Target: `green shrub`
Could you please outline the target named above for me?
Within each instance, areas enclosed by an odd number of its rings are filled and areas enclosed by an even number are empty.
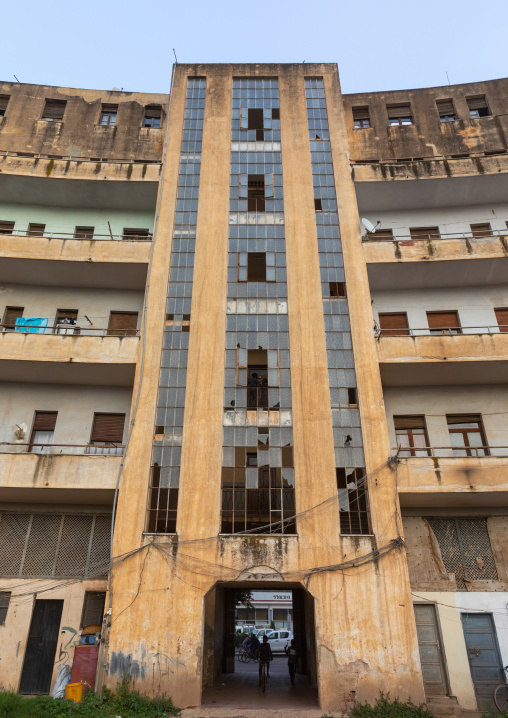
[[[11,692],[0,692],[0,718],[115,718],[119,716],[123,718],[164,718],[171,716],[179,715],[180,711],[174,707],[171,700],[164,697],[157,697],[152,699],[142,695],[133,688],[131,676],[125,676],[114,692],[105,687],[102,698],[93,692],[88,692],[80,703],[76,703],[63,699],[54,699],[48,696],[40,696],[33,698],[25,698]]]
[[[352,718],[434,718],[433,714],[424,704],[417,706],[410,701],[403,703],[396,698],[392,701],[389,693],[386,695],[381,693],[374,706],[367,704],[357,703],[351,711]]]

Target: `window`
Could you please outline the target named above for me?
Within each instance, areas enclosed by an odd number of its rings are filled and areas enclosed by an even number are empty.
[[[247,198],[247,208],[248,212],[255,211],[265,212],[265,199],[269,198],[273,198],[273,176],[271,173],[263,175],[254,175],[240,174],[239,198]]]
[[[34,418],[28,451],[35,453],[50,453],[50,448],[53,442],[54,433],[55,429],[58,412],[36,411]]]
[[[448,334],[458,334],[462,333],[459,320],[458,311],[445,311],[443,312],[427,312],[427,319],[431,335]]]
[[[450,98],[449,100],[442,100],[436,101],[437,108],[439,114],[440,122],[452,122],[456,120],[456,114],[454,108],[453,102]]]
[[[54,328],[54,333],[61,334],[79,334],[79,327],[75,326],[78,316],[78,310],[62,309],[58,309],[56,314]]]
[[[380,334],[383,336],[406,336],[410,334],[408,322],[407,313],[402,312],[400,313],[379,313],[379,322]]]
[[[44,236],[44,233],[46,225],[42,224],[30,223],[28,226],[28,230],[27,235],[30,236],[35,236],[40,237]]]
[[[152,467],[152,471],[148,501],[147,522],[146,529],[148,533],[161,533],[165,534],[176,533],[176,528],[178,497],[179,489],[170,487],[168,480],[161,480],[161,468],[156,462]]]
[[[144,127],[147,128],[158,129],[161,127],[162,107],[159,105],[153,105],[145,107],[144,120]]]
[[[114,126],[116,123],[117,113],[118,109],[118,105],[107,104],[103,104],[101,108],[101,115],[99,124],[103,126]]]
[[[268,623],[268,609],[266,608],[257,608],[256,611],[256,623]]]
[[[138,312],[125,312],[111,311],[109,321],[107,333],[110,336],[136,336],[137,334]]]
[[[431,227],[422,227],[410,228],[410,233],[411,239],[422,240],[430,240],[439,239],[440,237],[439,227],[435,226]]]
[[[287,622],[287,608],[273,608],[273,620],[279,622]],[[280,634],[280,638],[287,637],[282,634],[287,632],[282,631]]]
[[[370,525],[367,488],[365,481],[365,470],[361,468],[348,469],[340,467],[336,469],[341,534],[370,534]]]
[[[369,109],[367,105],[362,107],[353,107],[352,110],[353,114],[354,128],[358,129],[369,128],[371,127],[369,115]]]
[[[393,416],[397,443],[400,448],[399,456],[403,458],[411,456],[430,456],[431,452],[429,447],[429,443],[424,416]]]
[[[388,105],[387,109],[389,121],[389,126],[413,125],[413,121],[411,107],[409,103],[400,104]]]
[[[143,229],[123,228],[123,240],[144,240],[152,237],[151,232],[147,229]]]
[[[498,580],[498,574],[490,540],[486,518],[426,518],[437,539],[446,571],[450,574],[454,574],[458,591],[467,591],[467,582],[475,581]]]
[[[370,239],[389,240],[393,240],[393,229],[378,229],[377,227],[375,232],[368,232],[367,235]]]
[[[494,310],[498,324],[500,333],[508,333],[508,308],[498,308]]]
[[[0,117],[6,116],[5,115],[5,114],[10,97],[11,96],[4,94],[0,95]]]
[[[0,234],[12,234],[15,224],[14,222],[6,221],[0,221]]]
[[[66,106],[67,102],[60,100],[54,100],[46,99],[44,110],[42,116],[41,120],[52,121],[62,121],[63,119]]]
[[[121,413],[116,413],[112,414],[106,413],[95,413],[91,432],[90,445],[87,449],[88,454],[122,455],[122,448],[125,419],[125,414]]]
[[[263,141],[265,130],[272,130],[272,120],[280,120],[280,112],[279,108],[246,108],[244,107],[240,109],[240,129],[255,132],[255,137],[256,141]]]
[[[480,95],[466,98],[471,118],[476,119],[489,116],[491,115],[486,99],[485,95]]]
[[[237,386],[247,386],[247,408],[268,408],[269,387],[279,387],[278,362],[278,350],[249,350],[238,348],[237,353]],[[275,409],[280,407],[276,406],[271,408]]]
[[[2,321],[3,327],[5,332],[10,332],[14,331],[16,319],[23,317],[24,307],[19,307],[7,306],[4,311],[3,319]]]
[[[238,281],[259,282],[269,282],[276,281],[276,266],[275,268],[276,257],[274,252],[259,253],[249,252],[240,252],[238,255]]]
[[[490,223],[480,223],[478,224],[471,224],[470,226],[473,237],[487,237],[492,236],[492,231]]]
[[[84,601],[80,628],[92,625],[102,625],[103,620],[106,595],[106,592],[86,591]]]
[[[256,619],[256,609],[245,608],[241,608],[237,607],[236,610],[236,619],[239,621],[243,621],[255,623]]]
[[[346,287],[345,282],[329,282],[329,287],[330,297],[339,298],[346,298]]]
[[[323,210],[322,203],[322,199],[320,198],[316,198],[314,199],[315,211],[321,211]]]
[[[451,443],[453,448],[453,456],[485,456],[489,455],[486,438],[481,417],[479,414],[464,414],[462,415],[447,415],[447,420]]]
[[[352,387],[348,388],[348,402],[349,406],[354,407],[358,406],[358,402],[357,389],[355,388],[350,388]]]
[[[74,238],[79,239],[93,239],[94,233],[95,228],[86,226],[75,226]]]
[[[7,613],[10,601],[11,595],[11,591],[0,591],[0,625],[5,625]]]

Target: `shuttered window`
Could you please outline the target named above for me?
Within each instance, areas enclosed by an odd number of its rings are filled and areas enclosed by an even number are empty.
[[[397,446],[401,448],[399,454],[401,457],[416,456],[427,456],[431,455],[427,433],[425,419],[424,415],[394,416],[394,423],[397,441]]]
[[[30,223],[28,227],[28,230],[27,235],[30,236],[36,236],[40,237],[44,236],[44,233],[46,225],[44,224]]]
[[[444,312],[427,312],[427,318],[430,330],[430,334],[457,334],[461,333],[461,330],[458,313],[457,311],[448,311]]]
[[[436,239],[440,237],[439,227],[417,227],[415,228],[410,228],[410,235],[412,239],[427,240],[431,240]]]
[[[384,240],[393,240],[393,229],[376,229],[375,233],[373,232],[368,234],[369,239]]]
[[[75,226],[74,238],[81,239],[93,239],[95,227],[83,226]]]
[[[4,312],[3,321],[3,326],[5,331],[13,331],[15,326],[16,319],[22,317],[24,311],[24,307],[6,307]]]
[[[44,111],[42,115],[42,120],[55,121],[62,121],[64,114],[67,102],[60,100],[53,100],[47,99],[45,105]]]
[[[456,415],[447,415],[447,420],[449,433],[454,456],[485,456],[489,455],[486,438],[483,426],[482,419],[480,414],[458,414]]]
[[[478,96],[470,97],[466,98],[466,99],[470,113],[470,117],[473,119],[490,116],[490,111],[486,99],[485,95],[480,95]]]
[[[0,234],[12,234],[14,229],[15,223],[11,221],[0,221]]]
[[[117,336],[136,336],[137,332],[138,312],[111,312],[108,327],[108,335]]]
[[[3,94],[1,95],[0,96],[0,117],[3,117],[5,114],[10,97],[11,96]]]
[[[5,625],[6,618],[11,596],[11,591],[0,591],[0,625]]]
[[[145,107],[144,122],[144,127],[158,129],[161,125],[162,107],[158,105],[153,105]]]
[[[134,240],[146,240],[152,236],[148,229],[124,228],[123,233],[123,239]]]
[[[58,412],[54,412],[36,411],[33,424],[33,431],[54,431],[55,429]]]
[[[367,105],[362,107],[354,107],[352,108],[354,123],[354,128],[370,128],[371,126],[369,114],[369,109]]]
[[[125,421],[125,414],[95,413],[90,440],[93,443],[103,443],[122,444]]]
[[[389,125],[409,125],[413,124],[413,121],[411,107],[409,103],[400,104],[388,105],[387,109],[389,121]]]
[[[476,224],[470,224],[471,231],[474,237],[485,237],[492,236],[492,231],[490,223],[480,223]]]
[[[379,325],[382,336],[405,336],[410,334],[407,315],[406,313],[379,313]]]
[[[106,594],[105,592],[87,591],[85,595],[81,622],[79,627],[81,628],[92,625],[102,625]]]
[[[51,449],[58,413],[56,412],[36,411],[34,418],[28,451],[35,453],[49,453]]]
[[[508,308],[499,308],[494,310],[495,312],[500,332],[503,333],[508,333]]]
[[[456,121],[456,116],[453,101],[450,99],[446,100],[440,100],[436,102],[437,107],[441,123],[442,122]]]

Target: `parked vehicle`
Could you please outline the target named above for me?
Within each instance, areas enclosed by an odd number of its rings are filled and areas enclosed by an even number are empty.
[[[294,637],[292,631],[282,629],[278,630],[272,631],[267,634],[269,643],[273,652],[284,652],[286,647]]]

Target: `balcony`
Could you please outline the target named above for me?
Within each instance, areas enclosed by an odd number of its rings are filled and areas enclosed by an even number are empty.
[[[0,473],[2,480],[0,487],[0,501],[9,502],[111,504],[113,498],[123,446],[61,445],[31,445],[24,443],[11,443],[1,442],[0,447]]]
[[[384,386],[405,386],[455,384],[486,384],[505,383],[508,375],[508,333],[500,332],[499,326],[493,327],[461,327],[461,333],[453,334],[447,332],[435,334],[429,328],[409,329],[410,334],[406,336],[379,336],[377,346],[382,379]]]
[[[463,508],[495,506],[508,506],[508,473],[506,469],[508,453],[508,447],[478,447],[477,452],[485,451],[488,456],[453,456],[459,450],[448,447],[431,447],[418,449],[419,453],[429,452],[432,456],[417,456],[405,458],[399,453],[397,471],[398,488],[401,506],[410,507],[446,507]],[[393,454],[397,454],[398,449],[392,449]]]
[[[139,332],[132,336],[135,330],[129,330],[129,336],[110,336],[107,329],[97,329],[67,325],[61,325],[55,329],[59,333],[52,333],[54,328],[30,327],[39,331],[5,331],[0,334],[0,381],[11,381],[68,384],[86,384],[124,386],[132,386],[139,348]]]

